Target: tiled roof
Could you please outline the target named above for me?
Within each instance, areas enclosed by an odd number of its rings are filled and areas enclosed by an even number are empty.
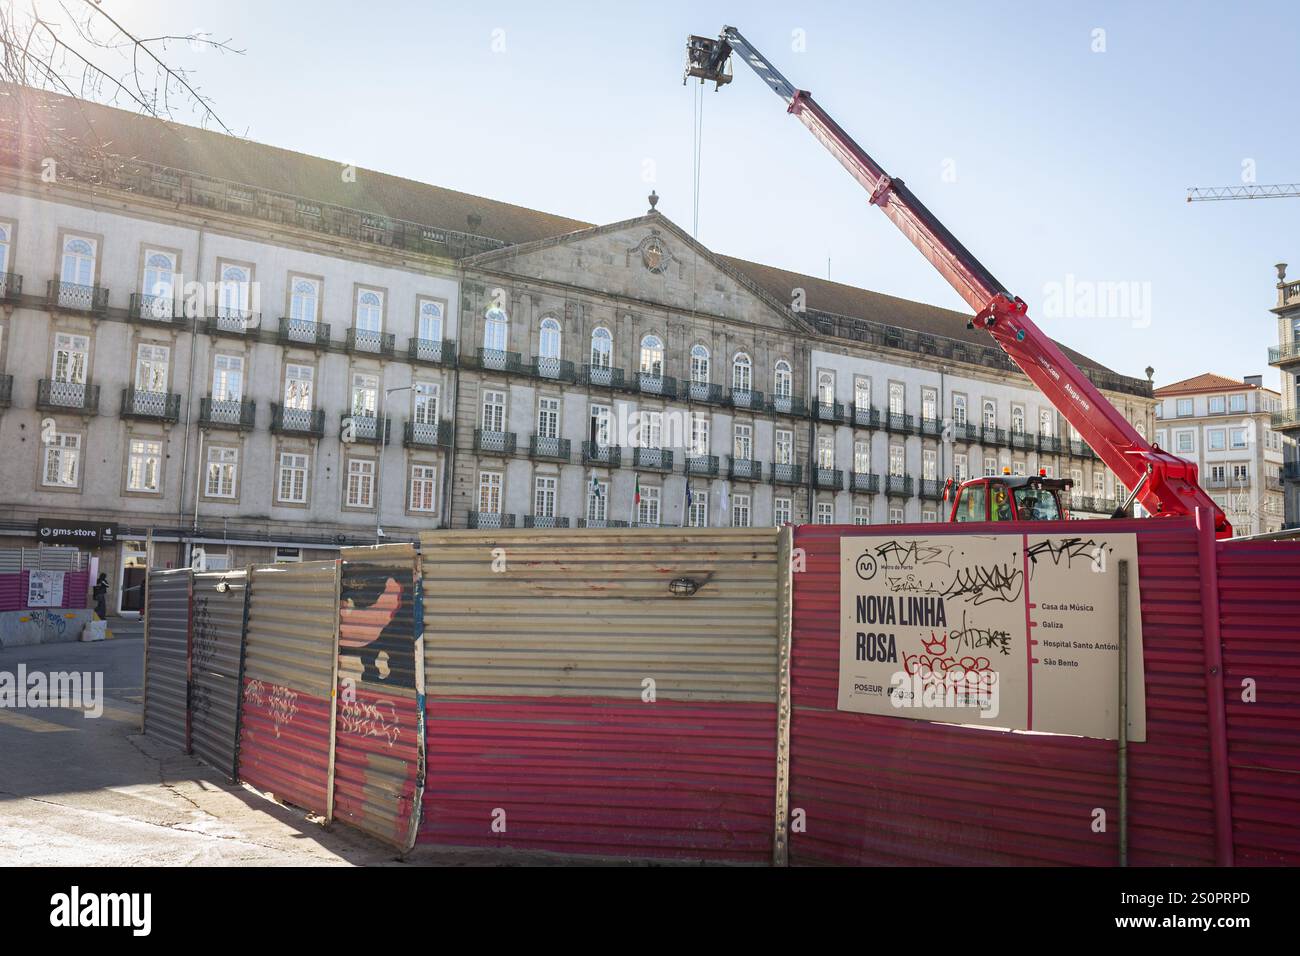
[[[27,110],[19,110],[13,86],[0,85],[0,134],[23,130],[28,152],[35,146],[29,121],[31,112],[60,140],[91,145],[105,155],[155,164],[216,179],[438,228],[469,233],[509,244],[524,243],[590,228],[589,223],[365,169],[357,169],[354,182],[341,175],[346,164],[190,126],[166,122],[129,111],[52,94],[27,92]],[[991,341],[983,331],[966,329],[967,314],[735,258],[720,255],[719,259],[745,275],[779,301],[790,302],[793,288],[805,289],[807,309],[989,346]],[[1105,366],[1061,344],[1066,354],[1081,367],[1110,372]]]
[[[1242,381],[1212,373],[1204,373],[1187,379],[1156,388],[1153,393],[1155,397],[1222,391],[1236,391],[1259,388],[1266,391],[1272,391],[1256,385],[1249,385]]]

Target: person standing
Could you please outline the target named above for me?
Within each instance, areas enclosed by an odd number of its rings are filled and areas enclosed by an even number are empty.
[[[108,581],[106,573],[101,572],[92,590],[95,603],[95,610],[97,617],[101,620],[106,620],[107,615],[106,604],[106,598],[108,587]]]

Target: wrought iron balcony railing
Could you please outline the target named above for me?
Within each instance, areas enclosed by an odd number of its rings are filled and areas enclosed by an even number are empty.
[[[624,520],[597,519],[589,518],[579,518],[577,524],[578,528],[588,528],[592,529],[605,528],[626,528],[629,526],[628,521]]]
[[[721,385],[714,383],[692,381],[683,385],[682,397],[694,402],[700,402],[718,404],[722,404],[723,398]]]
[[[576,381],[575,367],[573,362],[561,359],[537,356],[533,358],[532,367],[533,373],[536,377],[545,379],[571,383]]]
[[[801,464],[773,462],[771,468],[771,480],[773,484],[778,484],[798,486],[803,484],[803,470]]]
[[[99,386],[87,383],[76,383],[41,379],[38,384],[37,406],[39,410],[55,412],[72,412],[88,415],[98,414],[99,398]]]
[[[206,397],[201,399],[199,422],[202,428],[225,428],[241,430],[253,429],[255,422],[255,404],[252,400],[230,399],[216,399]]]
[[[913,481],[910,476],[894,475],[886,475],[886,495],[897,496],[911,497],[913,492]]]
[[[814,406],[814,417],[819,421],[831,423],[842,423],[845,419],[845,406],[839,401],[829,402],[818,400]]]
[[[1013,428],[1008,435],[1009,444],[1012,449],[1023,450],[1029,450],[1035,447],[1034,436],[1021,430],[1017,430]]]
[[[1271,414],[1271,427],[1280,430],[1289,430],[1300,427],[1300,409],[1294,408],[1289,408]]]
[[[919,486],[919,497],[923,499],[936,500],[942,500],[944,483],[938,479],[921,478]]]
[[[805,417],[807,413],[807,406],[803,398],[790,395],[772,395],[769,400],[769,409],[772,413],[797,417]]]
[[[1275,347],[1268,348],[1269,364],[1280,366],[1300,361],[1300,341],[1295,341]]]
[[[20,297],[22,293],[23,276],[19,274],[5,272],[0,274],[0,301],[13,301]]]
[[[941,437],[943,432],[943,422],[937,418],[922,416],[919,422],[919,432],[922,436],[929,437]]]
[[[729,460],[729,476],[734,480],[758,482],[763,481],[763,461],[746,458],[739,458],[732,456]]]
[[[474,449],[485,454],[508,455],[514,455],[517,446],[516,434],[512,432],[479,429],[474,430]]]
[[[675,398],[677,394],[677,384],[675,378],[642,371],[637,373],[636,382],[636,388],[641,393],[661,396],[667,398]]]
[[[879,476],[872,473],[867,473],[852,471],[850,475],[850,491],[857,493],[879,493]]]
[[[819,467],[815,469],[814,482],[815,487],[820,490],[842,490],[844,486],[844,472],[840,469]]]
[[[70,283],[52,278],[47,285],[47,306],[52,309],[81,312],[99,315],[107,313],[109,290],[99,286]]]
[[[506,528],[514,528],[516,524],[516,516],[512,514],[504,514],[497,512],[491,512],[469,511],[467,519],[467,526],[471,529],[477,529],[496,530]]]
[[[973,423],[967,421],[965,422],[954,422],[953,429],[953,436],[955,441],[970,443],[979,442],[981,437],[981,432],[979,427]]]
[[[386,358],[392,358],[395,353],[395,334],[371,330],[352,328],[348,329],[345,342],[346,350],[352,353],[376,355]]]
[[[623,389],[625,378],[624,369],[607,366],[589,364],[581,366],[580,383],[592,386]]]
[[[325,413],[323,409],[308,409],[288,407],[272,402],[271,407],[272,412],[271,431],[280,434],[288,434],[322,438],[325,430],[324,419]]]
[[[886,430],[891,433],[900,434],[911,434],[915,431],[913,417],[909,414],[898,412],[889,412],[886,421]]]
[[[652,448],[634,447],[633,465],[635,469],[667,472],[671,472],[673,468],[674,453],[670,450]]]
[[[570,519],[567,517],[534,515],[530,514],[524,516],[524,527],[540,529],[561,529],[570,527]]]
[[[173,422],[178,421],[180,406],[180,395],[164,392],[148,391],[129,387],[122,390],[120,413],[120,417]]]
[[[452,422],[445,420],[434,422],[421,422],[407,420],[404,425],[403,432],[403,447],[434,448],[450,448],[452,441]]]
[[[732,387],[728,400],[733,407],[760,411],[763,407],[763,392],[750,389],[740,389]]]
[[[868,405],[860,405],[854,402],[849,408],[850,421],[855,427],[878,428],[882,426],[882,416],[880,411]]]
[[[182,304],[178,303],[173,295],[148,295],[141,293],[134,293],[130,296],[128,316],[131,320],[146,324],[163,326],[181,324],[186,322]]]
[[[340,436],[346,445],[350,437],[352,443],[364,444],[387,445],[391,440],[391,420],[386,416],[381,424],[372,412],[345,412],[340,416]]]
[[[589,441],[584,441],[582,447],[584,464],[600,467],[617,468],[621,466],[621,447]]]
[[[984,425],[981,429],[981,444],[988,446],[998,446],[1007,444],[1007,433],[1005,429],[993,426]]]
[[[12,374],[0,374],[0,407],[10,407],[12,400],[12,394],[13,378]]]
[[[452,340],[439,340],[412,338],[408,340],[408,360],[415,363],[451,366],[456,365],[456,343]]]
[[[205,322],[205,330],[208,334],[241,337],[256,333],[261,327],[261,313],[243,309],[223,306],[216,306],[210,310]]]
[[[569,463],[571,454],[571,439],[533,435],[530,437],[529,452],[530,458]]]
[[[521,357],[520,353],[492,349],[478,348],[476,354],[478,366],[482,369],[513,374],[521,374],[523,370]]]
[[[301,346],[319,350],[327,349],[331,341],[331,326],[327,323],[317,322],[289,317],[280,317],[278,341],[283,346]]]
[[[685,474],[692,476],[715,477],[719,474],[719,457],[714,455],[698,455],[688,454],[684,456]]]
[[[1040,433],[1037,437],[1037,446],[1039,453],[1058,454],[1062,451],[1062,440],[1058,437]]]

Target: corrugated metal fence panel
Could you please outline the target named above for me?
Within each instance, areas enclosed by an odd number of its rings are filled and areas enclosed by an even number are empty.
[[[183,751],[189,750],[188,693],[189,680],[191,571],[183,570],[150,572],[147,594],[147,624],[145,670],[144,733]]]
[[[423,766],[423,662],[417,656],[418,637],[423,627],[417,553],[411,545],[392,545],[375,548],[346,549],[342,552],[339,657],[339,693],[335,764],[335,816],[404,850],[414,842]]]
[[[250,569],[238,778],[287,802],[327,816],[332,806],[331,775],[338,597],[337,561],[259,565]]]
[[[15,573],[0,573],[0,611],[24,610],[27,594],[27,588],[26,575],[20,571]]]
[[[0,611],[28,609],[29,570],[13,573],[0,573]],[[63,599],[59,606],[63,608],[74,608],[79,609],[89,607],[89,570],[65,571]]]
[[[231,778],[236,775],[235,758],[238,723],[239,681],[244,621],[247,571],[196,573],[193,586],[192,639],[191,739],[194,753]]]
[[[1235,862],[1240,865],[1300,865],[1300,655],[1300,541],[1258,542],[1225,542],[1218,544],[1221,627],[1233,816]]]
[[[797,528],[795,544],[806,556],[806,571],[795,574],[790,808],[805,813],[806,828],[789,836],[791,863],[916,864],[1113,865],[1118,859],[1116,756],[1114,742],[1070,737],[997,732],[838,711],[840,536],[882,533],[880,528],[808,525]],[[1214,850],[1196,530],[1191,520],[1069,522],[1070,534],[1135,532],[1138,540],[1145,664],[1148,741],[1130,745],[1129,858],[1132,865],[1213,864]],[[899,537],[1006,532],[1005,525],[890,525]],[[1093,810],[1104,807],[1111,823],[1106,833],[1092,833]]]
[[[775,529],[696,530],[441,532],[423,534],[428,767],[420,842],[536,849],[617,856],[647,856],[764,862],[772,859],[777,733],[778,608],[777,533]],[[692,597],[673,597],[668,583],[683,577],[703,585]]]

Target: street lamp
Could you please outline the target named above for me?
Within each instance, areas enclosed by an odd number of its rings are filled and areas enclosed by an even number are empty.
[[[384,407],[387,396],[398,392],[412,390],[414,385],[389,387],[379,393],[376,426],[378,434],[378,450],[376,456],[376,492],[375,496],[376,512],[376,543],[380,544],[385,536],[381,525],[382,487],[382,463],[388,432],[384,415]]]

